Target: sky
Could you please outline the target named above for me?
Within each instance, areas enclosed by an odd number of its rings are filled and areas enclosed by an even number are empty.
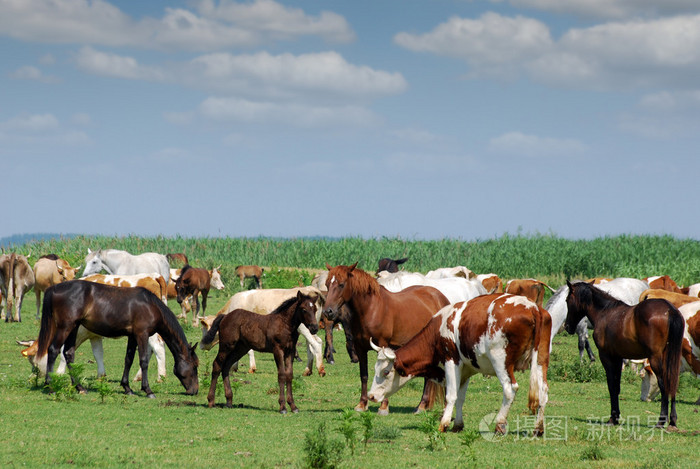
[[[668,234],[682,238],[697,238],[700,218],[695,212],[700,164],[700,4],[695,0],[321,0],[293,1],[256,0],[128,1],[77,0],[0,0],[0,170],[4,209],[0,237],[37,232],[189,237],[344,236],[480,240],[511,234],[549,234],[576,239],[623,234]]]

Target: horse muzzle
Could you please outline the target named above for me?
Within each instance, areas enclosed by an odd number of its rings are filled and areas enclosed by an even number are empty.
[[[339,308],[332,308],[328,307],[323,310],[323,314],[331,321],[335,321],[338,317],[338,312]]]

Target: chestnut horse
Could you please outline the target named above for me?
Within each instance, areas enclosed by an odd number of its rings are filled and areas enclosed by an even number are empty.
[[[279,397],[279,413],[286,414],[284,391],[286,385],[286,400],[292,412],[298,412],[292,394],[293,360],[299,333],[298,328],[302,323],[315,335],[318,331],[318,324],[316,318],[316,297],[297,292],[296,296],[286,300],[270,314],[262,315],[243,309],[236,309],[226,314],[217,316],[211,327],[203,337],[200,345],[203,350],[213,342],[218,332],[219,349],[212,367],[211,385],[208,395],[208,407],[214,407],[216,386],[219,375],[223,374],[223,380],[227,407],[232,407],[232,391],[229,375],[232,365],[251,349],[261,352],[273,352],[278,371]]]
[[[80,280],[74,280],[54,285],[46,290],[43,305],[38,350],[39,357],[48,354],[45,384],[50,383],[50,375],[60,348],[64,346],[64,355],[68,368],[73,363],[78,330],[81,325],[91,332],[107,337],[128,337],[124,369],[121,384],[126,394],[132,394],[128,377],[137,346],[142,374],[141,389],[151,398],[155,397],[149,386],[147,373],[148,369],[148,338],[156,333],[160,334],[174,357],[174,372],[189,395],[197,394],[199,385],[197,375],[198,359],[193,346],[189,346],[185,335],[175,316],[159,298],[145,288],[122,288]],[[84,391],[81,385],[73,383],[80,392]]]
[[[191,295],[195,303],[195,309],[193,312],[193,327],[197,327],[200,307],[199,304],[199,293],[202,293],[202,312],[206,313],[207,300],[208,294],[211,287],[220,290],[225,288],[218,270],[221,266],[210,270],[199,268],[194,268],[187,264],[182,269],[180,275],[175,282],[175,287],[177,294],[177,302],[182,305],[183,301]],[[183,308],[181,317],[186,316],[185,309]]]
[[[669,429],[675,429],[677,417],[675,405],[675,396],[678,389],[682,340],[685,327],[685,322],[680,312],[666,300],[658,299],[648,299],[634,306],[630,306],[595,287],[591,283],[579,282],[572,284],[567,281],[569,292],[566,300],[568,309],[565,325],[566,331],[572,334],[580,320],[586,315],[594,327],[593,337],[599,352],[600,359],[605,369],[611,404],[611,414],[608,424],[617,425],[620,417],[619,400],[621,372],[623,359],[639,359],[648,358],[653,372],[660,378],[659,387],[662,394],[662,400],[660,416],[656,426],[661,429],[667,422]],[[669,396],[671,400],[671,411],[669,416]]]
[[[370,341],[371,337],[380,347],[398,348],[406,343],[424,327],[436,312],[449,303],[446,297],[436,288],[425,286],[414,286],[395,293],[390,292],[364,271],[356,268],[357,263],[350,266],[339,265],[335,267],[325,264],[329,272],[326,282],[328,291],[324,313],[329,320],[334,321],[338,316],[343,305],[347,306],[350,313],[350,323],[355,350],[359,358],[361,385],[360,403],[354,409],[361,412],[367,410],[368,396],[367,388],[368,378],[368,369],[367,354],[371,348]],[[428,395],[433,385],[426,380],[423,396],[416,411],[423,411],[428,404]],[[383,399],[378,413],[384,415],[388,414],[388,399]]]

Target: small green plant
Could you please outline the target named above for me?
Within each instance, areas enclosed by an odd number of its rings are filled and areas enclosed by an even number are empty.
[[[362,440],[366,451],[369,440],[372,436],[373,432],[374,421],[375,415],[369,412],[365,412],[360,414],[360,421],[362,425],[363,429],[363,436]]]
[[[346,409],[341,414],[340,418],[341,422],[338,431],[344,436],[346,444],[351,450],[351,455],[354,455],[355,447],[357,439],[356,434],[357,430],[354,424],[357,413],[352,409]]]
[[[329,469],[337,467],[342,458],[343,446],[341,442],[334,440],[329,440],[327,434],[324,421],[317,428],[306,433],[303,447],[305,467],[317,469]]]
[[[394,440],[401,436],[401,431],[398,427],[394,426],[386,426],[382,425],[376,427],[373,432],[373,438],[380,440]]]
[[[111,395],[113,391],[107,380],[105,376],[102,376],[96,380],[95,384],[95,388],[98,392],[100,396],[101,402],[103,405],[105,402],[105,398]]]
[[[58,374],[53,372],[49,374],[50,378],[50,381],[48,385],[49,392],[53,399],[57,401],[70,400],[75,400],[76,398],[77,392],[71,382],[70,376],[65,374]]]
[[[439,430],[439,422],[442,415],[436,411],[425,412],[423,420],[419,426],[419,430],[427,436],[428,440],[428,448],[431,452],[441,448],[439,447],[446,448],[446,441],[445,434]]]
[[[473,443],[480,438],[480,434],[478,430],[474,429],[469,429],[461,432],[459,438],[464,451],[463,456],[472,462],[476,462],[476,454],[474,449],[472,446]]]
[[[586,460],[591,461],[599,461],[605,459],[597,440],[595,443],[584,450],[581,455],[579,459],[586,461]]]

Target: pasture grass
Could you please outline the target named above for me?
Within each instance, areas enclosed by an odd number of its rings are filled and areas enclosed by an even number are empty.
[[[137,383],[133,385],[135,396],[124,396],[120,384],[127,339],[107,339],[104,343],[107,378],[97,379],[90,347],[85,345],[76,351],[76,363],[83,365],[80,377],[89,393],[61,400],[47,392],[15,342],[38,337],[39,323],[34,319],[35,303],[31,293],[25,297],[22,323],[0,323],[0,460],[8,466],[148,466],[153,467],[216,466],[273,468],[310,466],[304,444],[307,435],[323,426],[330,449],[342,444],[333,463],[340,467],[547,467],[551,466],[625,468],[697,466],[700,443],[700,415],[694,402],[700,394],[698,379],[683,374],[678,395],[678,433],[666,433],[654,428],[661,404],[639,402],[640,380],[630,372],[624,374],[620,399],[623,425],[608,428],[609,398],[600,363],[579,365],[576,336],[559,335],[554,340],[549,378],[550,389],[545,438],[531,439],[533,420],[527,409],[528,372],[516,374],[521,387],[509,415],[508,435],[494,438],[489,424],[501,405],[502,393],[497,378],[472,377],[465,405],[465,431],[460,434],[434,435],[425,423],[430,415],[412,415],[423,386],[416,380],[391,398],[389,417],[376,416],[378,404],[370,403],[370,414],[356,415],[352,410],[359,399],[359,368],[347,358],[343,333],[335,333],[336,365],[326,365],[327,377],[302,377],[303,363],[295,363],[294,395],[300,414],[278,414],[276,366],[270,354],[256,354],[258,372],[249,375],[245,356],[238,373],[232,374],[235,390],[232,409],[225,408],[223,392],[217,394],[216,407],[209,409],[206,403],[211,366],[217,350],[200,351],[200,393],[189,397],[172,374],[172,356],[166,351],[168,375],[163,383],[156,383],[157,369],[153,359],[148,372],[156,399],[147,399]],[[240,286],[231,274],[236,264],[253,263],[269,266],[296,266],[269,270],[263,285],[275,278],[284,288],[309,281],[314,270],[326,264],[360,262],[361,266],[372,271],[379,257],[412,257],[405,269],[425,271],[439,266],[463,264],[478,272],[495,272],[502,276],[551,278],[555,286],[573,271],[578,276],[645,276],[666,272],[682,284],[700,281],[698,242],[658,237],[619,237],[580,243],[547,236],[531,238],[508,236],[480,243],[385,240],[350,240],[196,239],[84,238],[21,246],[18,251],[38,255],[53,251],[70,260],[72,265],[81,264],[86,248],[111,247],[132,251],[186,252],[195,266],[210,267],[222,264],[227,290],[210,294],[208,312],[213,315]],[[191,343],[201,340],[201,330],[190,326],[191,315],[182,326]],[[301,339],[298,352],[305,359],[305,343]],[[177,302],[170,300],[169,307],[179,313]]]

